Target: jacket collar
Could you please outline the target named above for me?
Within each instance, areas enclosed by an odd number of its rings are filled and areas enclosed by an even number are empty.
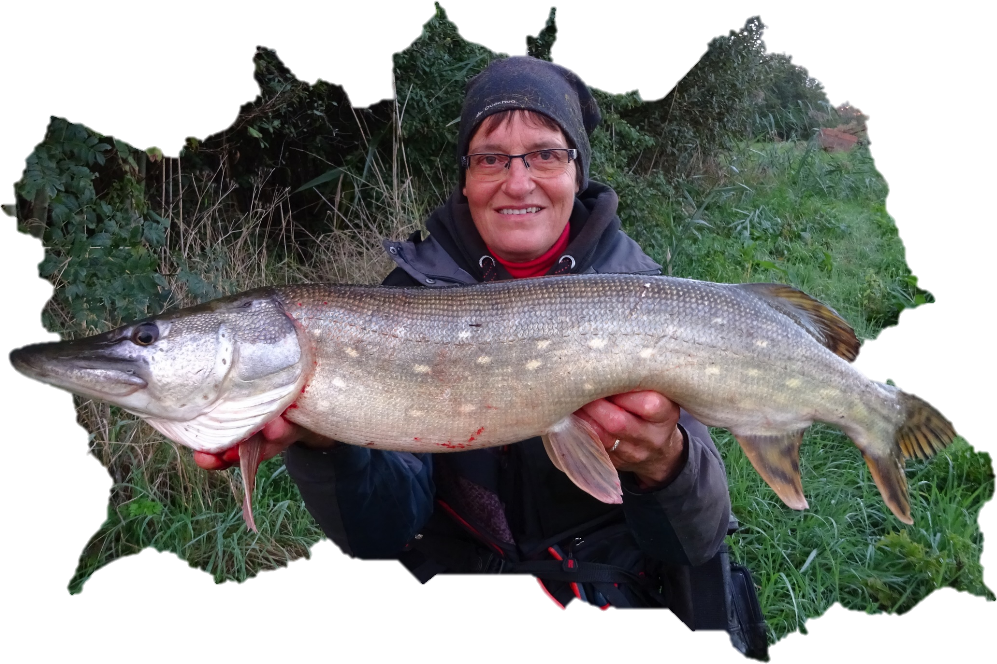
[[[571,228],[566,254],[574,258],[575,264],[570,272],[577,273],[586,271],[598,256],[600,248],[604,248],[613,242],[620,228],[620,221],[617,215],[618,196],[609,186],[591,180],[589,186],[576,197],[569,221]],[[460,268],[472,275],[478,281],[483,280],[482,258],[490,255],[472,220],[466,198],[457,188],[444,205],[434,210],[427,221],[427,231],[458,264]],[[511,275],[495,261],[500,279],[512,279]]]

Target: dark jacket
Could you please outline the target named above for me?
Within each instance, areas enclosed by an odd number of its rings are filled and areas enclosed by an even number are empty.
[[[706,427],[683,411],[679,426],[685,437],[686,456],[682,470],[665,486],[642,492],[631,473],[622,473],[623,506],[603,504],[582,491],[552,465],[539,438],[504,447],[436,455],[389,452],[345,445],[318,452],[295,444],[287,452],[286,467],[300,490],[307,507],[328,536],[348,554],[363,558],[393,558],[402,555],[431,530],[450,538],[471,540],[508,560],[529,560],[546,555],[550,545],[586,526],[627,523],[634,542],[647,557],[673,564],[700,565],[716,554],[728,530],[730,506],[725,469]],[[430,236],[422,240],[418,233],[404,242],[384,243],[398,267],[384,280],[384,285],[438,287],[510,277],[491,257],[472,223],[464,197],[456,193],[426,221]],[[659,274],[660,268],[620,228],[615,191],[593,182],[574,202],[567,253],[550,272]]]

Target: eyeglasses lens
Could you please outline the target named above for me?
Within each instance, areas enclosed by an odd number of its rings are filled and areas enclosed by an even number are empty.
[[[481,181],[491,181],[503,179],[508,175],[512,159],[524,159],[530,173],[533,177],[542,178],[554,177],[564,173],[571,158],[569,150],[565,149],[551,149],[531,152],[521,156],[513,156],[502,154],[476,154],[468,156],[468,176]]]

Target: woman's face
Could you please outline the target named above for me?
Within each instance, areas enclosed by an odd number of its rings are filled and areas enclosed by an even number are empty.
[[[467,177],[463,192],[469,203],[471,216],[482,239],[497,256],[510,262],[524,262],[541,256],[557,241],[569,220],[578,186],[576,180],[576,165],[573,160],[562,175],[546,178],[534,178],[526,168],[522,159],[514,159],[505,178],[499,181],[481,182]],[[488,152],[508,154],[521,154],[544,148],[567,148],[568,144],[563,132],[533,125],[524,120],[520,112],[487,134],[479,127],[469,144],[468,154]]]

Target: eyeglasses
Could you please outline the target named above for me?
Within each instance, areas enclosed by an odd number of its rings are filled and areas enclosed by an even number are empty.
[[[564,173],[569,163],[577,157],[577,149],[551,148],[515,155],[496,153],[477,153],[461,157],[461,166],[466,169],[470,178],[480,181],[497,181],[505,178],[509,171],[513,159],[522,159],[525,166],[533,177],[542,178],[556,177]]]

